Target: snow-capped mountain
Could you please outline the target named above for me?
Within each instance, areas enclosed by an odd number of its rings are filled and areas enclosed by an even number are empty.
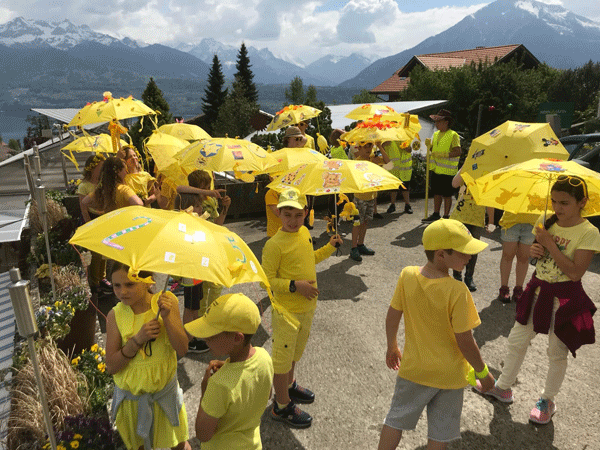
[[[589,61],[600,61],[600,23],[575,14],[559,5],[553,5],[533,0],[497,0],[465,18],[454,26],[439,34],[429,38],[409,50],[376,61],[353,78],[342,83],[341,86],[350,87],[372,88],[378,85],[407,63],[415,55],[468,49],[480,46],[497,46],[515,44],[522,44],[537,58],[550,66],[561,69],[578,67]]]
[[[364,56],[353,52],[350,56],[327,55],[317,60],[305,67],[307,71],[313,74],[327,79],[334,83],[336,80],[352,78],[365,68],[369,66],[372,61]]]
[[[120,39],[104,34],[93,31],[89,26],[85,25],[78,26],[66,19],[60,22],[49,22],[41,20],[29,20],[19,17],[0,26],[0,43],[8,47],[43,47],[48,46],[63,50],[67,50],[83,42],[92,41],[107,45],[121,43],[129,47],[138,48],[145,46],[129,38]]]

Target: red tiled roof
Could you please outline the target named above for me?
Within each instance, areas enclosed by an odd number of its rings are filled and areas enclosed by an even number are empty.
[[[396,71],[393,76],[386,80],[376,87],[371,90],[370,92],[375,94],[380,93],[398,92],[403,90],[407,88],[410,81],[410,77],[399,77]]]
[[[494,47],[478,47],[474,49],[437,53],[417,55],[410,60],[406,65],[399,69],[389,78],[374,88],[370,92],[377,94],[394,93],[404,90],[408,86],[410,78],[407,76],[402,77],[398,75],[409,75],[402,72],[408,68],[407,72],[412,69],[417,61],[429,70],[442,70],[459,67],[470,64],[473,62],[478,63],[479,61],[493,63],[497,60],[500,60],[521,46],[516,44]]]

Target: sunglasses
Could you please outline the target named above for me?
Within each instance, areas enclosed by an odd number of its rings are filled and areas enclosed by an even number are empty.
[[[299,126],[308,126],[308,122],[300,122],[296,125]]]
[[[294,141],[299,142],[303,140],[303,138],[301,137],[294,137]]]
[[[561,184],[568,183],[570,186],[575,187],[582,185],[583,192],[585,197],[589,196],[588,195],[587,186],[584,180],[576,176],[566,175],[561,175],[557,177],[556,182]]]

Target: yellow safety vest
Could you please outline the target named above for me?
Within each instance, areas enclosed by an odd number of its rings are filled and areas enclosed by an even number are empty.
[[[434,133],[432,141],[433,146],[432,149],[430,161],[430,170],[433,170],[435,173],[445,175],[456,175],[458,169],[459,157],[453,157],[451,158],[446,156],[452,148],[452,144],[455,140],[455,136],[460,143],[458,135],[455,131],[451,130],[446,131],[440,138],[440,132],[439,130]]]
[[[400,144],[399,142],[391,141],[385,149],[387,153],[394,165],[389,171],[391,173],[402,181],[410,181],[412,174],[412,154],[401,148]]]

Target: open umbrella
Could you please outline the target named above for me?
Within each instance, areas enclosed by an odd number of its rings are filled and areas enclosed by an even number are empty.
[[[265,150],[252,142],[240,139],[228,138],[212,138],[190,144],[178,153],[175,157],[180,163],[183,170],[188,173],[198,169],[213,171],[233,171],[237,177],[245,181],[254,181],[254,176],[244,177],[240,172],[257,172],[262,171],[273,165],[277,164],[277,160]]]
[[[572,161],[565,161],[549,159],[531,159],[531,160],[502,168],[475,179],[467,173],[462,173],[463,178],[477,204],[496,208],[515,213],[543,214],[551,205],[549,200],[551,186],[560,175],[572,175],[577,176],[585,180],[588,188],[588,202],[582,212],[584,216],[600,215],[600,174],[584,167]]]
[[[266,173],[289,172],[294,167],[303,164],[322,161],[326,161],[327,157],[315,150],[308,148],[290,148],[286,147],[269,154],[277,160],[277,164],[267,168],[262,172]]]
[[[124,130],[118,123],[119,120],[123,120],[129,118],[156,114],[156,112],[147,106],[141,101],[135,99],[131,96],[124,98],[123,97],[116,99],[112,97],[112,93],[108,91],[104,93],[104,99],[99,102],[89,103],[76,113],[75,117],[69,122],[68,127],[80,126],[98,123],[111,122],[110,128],[114,152],[118,152],[118,139],[120,134],[123,134]]]
[[[305,195],[322,195],[342,193],[356,193],[397,189],[402,184],[397,178],[381,167],[369,161],[329,159],[324,161],[297,166],[287,173],[278,177],[266,187],[279,191],[293,186]]]
[[[364,104],[349,112],[345,117],[356,120],[364,121],[375,116],[381,116],[384,120],[400,121],[402,117],[402,114],[397,112],[392,108],[383,104]]]
[[[360,142],[376,142],[399,141],[411,141],[416,138],[420,140],[418,133],[421,127],[417,116],[407,114],[403,114],[403,120],[399,122],[394,121],[384,120],[379,116],[375,116],[361,122],[352,130],[341,135],[340,140],[353,143]]]
[[[211,137],[207,132],[200,127],[196,125],[189,124],[177,122],[178,123],[166,124],[161,126],[157,129],[161,132],[178,138],[184,140],[189,141],[193,141],[205,139],[210,139]]]
[[[228,287],[237,284],[249,282],[262,282],[269,286],[268,280],[255,255],[240,237],[226,228],[207,221],[191,213],[145,208],[141,206],[128,206],[103,215],[79,227],[69,242],[91,250],[109,258],[129,265],[134,273],[143,270],[210,281]]]
[[[72,152],[80,153],[83,152],[106,153],[115,153],[112,144],[111,136],[105,134],[93,135],[95,136],[86,135],[78,138],[71,142],[61,149],[61,151],[75,166],[78,170],[78,164]],[[123,146],[128,145],[126,141],[120,140],[120,145]]]
[[[306,105],[288,105],[276,113],[273,119],[267,127],[267,131],[273,131],[292,125],[299,123],[318,116],[323,111]]]
[[[160,131],[160,129],[155,129],[150,137],[145,142],[145,147],[151,155],[159,171],[165,169],[170,165],[176,162],[174,156],[189,144],[188,142]]]
[[[565,160],[569,157],[569,153],[560,142],[548,123],[528,123],[508,121],[473,140],[464,164],[463,173],[468,173],[471,177],[476,178],[503,167],[522,162],[535,158],[541,159],[546,158]]]

